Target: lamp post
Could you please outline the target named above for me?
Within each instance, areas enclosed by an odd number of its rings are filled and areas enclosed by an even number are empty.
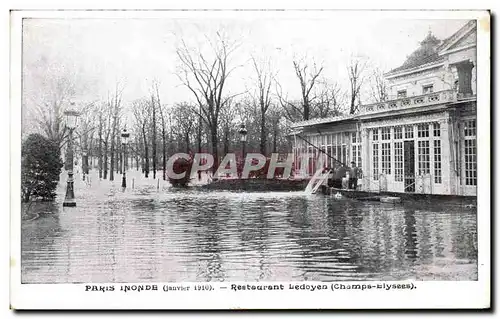
[[[247,132],[247,130],[244,123],[242,123],[239,130],[241,145],[242,143],[242,151],[243,165],[245,164],[246,150]]]
[[[130,135],[127,131],[125,127],[121,134],[123,150],[123,167],[122,184],[122,188],[126,189],[126,164],[125,164],[127,160],[127,149],[128,139]]]
[[[75,103],[72,102],[70,105],[70,109],[67,110],[63,113],[66,117],[66,126],[69,130],[68,141],[68,154],[67,158],[68,176],[67,182],[66,195],[63,203],[63,207],[75,207],[76,203],[74,193],[73,167],[74,166],[73,149],[73,132],[77,124],[77,120],[79,113],[74,109]]]

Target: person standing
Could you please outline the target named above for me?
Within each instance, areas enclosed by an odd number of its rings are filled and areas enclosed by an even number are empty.
[[[357,185],[358,179],[360,173],[360,169],[357,167],[355,162],[353,160],[351,163],[351,167],[349,170],[349,183],[348,188],[351,189],[357,189]]]
[[[334,172],[333,181],[333,187],[338,189],[342,189],[342,179],[346,176],[347,168],[343,165],[341,165],[337,164]]]

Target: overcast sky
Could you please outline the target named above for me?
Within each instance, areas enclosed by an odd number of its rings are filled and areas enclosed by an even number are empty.
[[[242,65],[230,76],[227,93],[237,93],[252,85],[253,70],[248,62],[252,54],[258,58],[269,57],[283,87],[290,97],[298,97],[298,83],[293,72],[292,56],[305,56],[325,66],[324,76],[347,87],[347,77],[346,66],[351,55],[367,57],[372,65],[387,71],[400,65],[430,30],[439,40],[448,37],[465,24],[466,20],[413,20],[377,19],[376,13],[369,19],[344,19],[338,14],[330,18],[312,19],[289,18],[283,19],[259,18],[257,14],[250,18],[242,19],[235,13],[233,18],[217,19],[206,18],[182,19],[25,19],[23,23],[23,65],[26,96],[35,88],[42,91],[49,78],[71,74],[73,81],[77,81],[81,90],[77,99],[90,100],[105,99],[108,91],[112,90],[117,80],[125,84],[123,102],[128,104],[135,99],[148,96],[152,79],[160,81],[160,93],[163,104],[193,100],[193,96],[181,84],[175,73],[179,63],[175,53],[180,40],[184,39],[193,46],[204,42],[205,36],[211,36],[218,30],[225,30],[231,38],[242,43],[232,60],[233,65]]]

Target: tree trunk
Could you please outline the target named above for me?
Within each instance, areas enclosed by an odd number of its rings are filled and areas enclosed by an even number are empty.
[[[201,135],[202,133],[202,119],[200,114],[198,122],[197,139],[197,143],[198,153],[201,153],[202,149]]]
[[[260,142],[260,153],[265,156],[267,156],[266,151],[266,139],[265,120],[265,114],[262,109],[261,114],[261,120]]]
[[[108,147],[108,143],[109,142],[105,141],[104,146],[104,171],[103,178],[106,179],[107,179],[108,171],[108,153],[107,151]]]
[[[224,146],[223,153],[224,157],[228,152],[229,154],[229,146],[230,148],[229,141],[229,127],[226,126],[224,130]]]
[[[309,120],[309,115],[310,111],[309,106],[309,102],[307,98],[305,98],[304,101],[303,110],[304,108],[304,120]]]
[[[98,157],[99,175],[100,180],[103,176],[103,163],[102,158],[103,160],[102,147],[102,121],[101,119],[99,126],[99,131],[98,136],[99,140],[98,147]]]
[[[114,180],[114,175],[115,157],[115,142],[114,133],[113,131],[113,137],[112,135],[111,140],[110,159],[110,173],[109,180],[112,181]]]
[[[147,138],[146,133],[144,127],[143,129],[144,147],[144,173],[146,178],[150,177],[149,176],[149,154],[148,149]]]
[[[185,133],[184,135],[185,149],[186,153],[189,154],[190,152],[190,142],[189,133]]]
[[[153,114],[152,123],[152,128],[153,132],[152,133],[152,146],[153,174],[153,179],[156,179],[156,171],[157,167],[156,166],[157,157],[156,146],[157,148],[156,141],[156,109],[154,101],[154,98],[152,98],[152,116]]]
[[[273,132],[273,153],[276,153],[277,151],[277,139],[278,131],[277,126],[275,126]]]
[[[355,108],[356,94],[353,93],[351,97],[350,112],[349,114],[354,114],[355,112]]]
[[[217,127],[216,125],[212,125],[211,130],[211,142],[212,154],[214,159],[214,163],[212,167],[212,172],[215,174],[216,171],[219,163],[218,162],[218,152],[217,145],[218,147],[217,132]]]
[[[198,121],[197,136],[197,143],[198,153],[200,153],[201,155],[202,147],[201,137],[202,131],[202,118],[200,114]],[[198,171],[198,180],[201,180],[201,171]],[[201,112],[200,113],[201,115]]]
[[[162,175],[163,180],[166,180],[166,134],[164,118],[163,115],[164,115],[162,112],[162,167],[163,177]]]
[[[123,174],[124,164],[125,161],[124,156],[124,148],[122,144],[120,144],[119,153],[119,173],[122,174]]]

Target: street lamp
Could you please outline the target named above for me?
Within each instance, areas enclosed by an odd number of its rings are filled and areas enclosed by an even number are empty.
[[[64,112],[66,119],[66,126],[69,130],[68,141],[68,155],[67,159],[68,173],[68,178],[67,182],[66,195],[63,204],[64,207],[75,207],[76,203],[74,193],[73,168],[74,163],[73,154],[73,132],[76,127],[79,114],[75,109],[75,102],[70,102],[70,108]]]
[[[240,140],[242,144],[242,150],[243,164],[245,163],[246,151],[247,132],[247,130],[244,123],[242,123],[239,130],[240,138]]]
[[[126,188],[126,171],[125,173],[126,166],[125,164],[127,160],[127,152],[126,154],[127,149],[128,139],[130,135],[127,131],[125,127],[121,134],[123,150],[123,168],[122,183],[122,187],[125,188]]]

